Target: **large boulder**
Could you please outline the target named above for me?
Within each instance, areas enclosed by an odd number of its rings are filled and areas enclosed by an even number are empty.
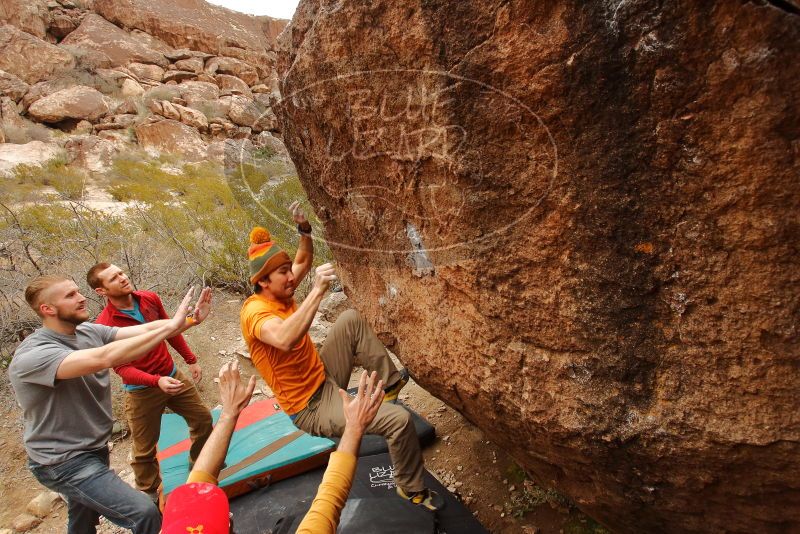
[[[27,110],[33,103],[40,99],[59,91],[75,86],[75,81],[67,77],[54,78],[31,85],[20,102],[23,110]],[[112,83],[116,86],[116,82]]]
[[[48,27],[48,32],[59,41],[79,27],[80,23],[79,17],[75,16],[71,16],[63,12],[54,12],[50,14],[50,21]]]
[[[6,96],[12,99],[18,103],[29,89],[29,85],[16,76],[0,69],[0,95]]]
[[[158,65],[162,67],[168,66],[169,62],[163,54],[152,49],[140,40],[129,33],[101,17],[94,14],[89,14],[83,20],[79,27],[65,38],[59,45],[86,55],[84,62],[94,67],[106,67],[125,66],[133,62]]]
[[[205,158],[207,151],[207,146],[196,129],[175,120],[164,119],[140,124],[135,127],[136,136],[140,145],[151,155],[157,156],[163,152],[176,154],[190,161],[200,161]]]
[[[251,98],[253,95],[248,85],[242,80],[236,76],[223,74],[217,74],[214,78],[220,90],[220,94],[229,94],[244,95]]]
[[[47,0],[0,0],[0,20],[40,39],[45,39],[49,21],[49,14],[47,4]]]
[[[570,496],[580,508],[617,532],[800,532],[800,253],[800,98],[800,21],[792,2],[525,1],[339,2],[333,10],[320,0],[302,0],[284,39],[281,129],[306,191],[323,223],[347,293],[425,388],[460,411],[506,449],[537,480]]]
[[[152,113],[162,116],[168,119],[176,120],[204,132],[209,126],[207,117],[201,111],[168,101],[154,101],[149,102],[148,107]]]
[[[181,98],[191,107],[195,107],[207,102],[212,102],[218,100],[220,92],[218,86],[212,83],[199,81],[184,81],[178,85]]]
[[[234,58],[226,57],[215,57],[208,60],[205,64],[205,71],[210,74],[225,74],[235,76],[243,81],[249,86],[256,84],[259,78],[255,68],[243,61]]]
[[[127,70],[137,77],[141,81],[146,81],[152,83],[160,83],[165,71],[165,69],[158,65],[152,64],[147,64],[136,62],[128,63]]]
[[[28,114],[33,118],[42,122],[55,123],[67,119],[82,119],[94,122],[106,114],[109,110],[108,102],[102,93],[93,88],[84,86],[74,86],[51,94],[36,101],[28,109]]]
[[[265,107],[254,100],[243,96],[233,95],[230,99],[230,106],[228,110],[228,116],[232,122],[240,126],[249,127],[255,132],[260,132],[264,130],[274,130],[277,126],[277,120],[271,108]]]
[[[0,143],[0,176],[9,175],[17,165],[41,165],[55,158],[64,157],[64,150],[55,143],[47,143],[36,140],[24,144]]]
[[[0,26],[0,69],[13,74],[29,84],[33,84],[70,71],[75,67],[75,59],[69,52],[35,37],[10,25],[4,24]]]
[[[150,0],[95,0],[93,9],[109,21],[129,29],[136,28],[160,39],[171,46],[235,57],[253,65],[265,75],[274,67],[273,53],[268,52],[274,48],[275,39],[289,22],[284,20],[248,15],[210,4],[202,0],[182,0],[178,2],[154,2]]]

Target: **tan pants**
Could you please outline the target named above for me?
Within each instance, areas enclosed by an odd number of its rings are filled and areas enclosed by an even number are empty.
[[[186,386],[178,395],[170,396],[157,387],[126,392],[125,413],[133,439],[131,466],[134,472],[137,488],[142,491],[156,491],[161,481],[159,467],[156,456],[156,448],[160,433],[161,415],[167,407],[184,418],[189,426],[192,443],[190,450],[190,461],[195,461],[212,430],[212,420],[210,412],[203,403],[194,384],[181,372],[177,370],[175,378],[182,381]]]
[[[385,348],[362,316],[354,310],[347,310],[341,314],[331,329],[320,353],[327,375],[320,394],[310,400],[308,406],[299,412],[294,422],[299,428],[311,434],[326,436],[342,436],[345,426],[342,401],[338,393],[338,388],[347,389],[354,363],[358,363],[370,372],[375,370],[384,384],[392,385],[399,380],[399,373],[389,357]],[[407,492],[424,490],[423,477],[424,466],[417,435],[409,412],[401,406],[389,403],[384,403],[366,432],[383,436],[387,441],[390,454],[394,464],[394,475],[396,484]]]

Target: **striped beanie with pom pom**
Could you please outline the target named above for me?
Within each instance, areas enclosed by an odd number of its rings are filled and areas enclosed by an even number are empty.
[[[261,227],[256,227],[249,233],[250,245],[248,249],[248,256],[250,275],[250,282],[254,284],[261,279],[282,265],[292,262],[288,254],[275,244],[271,239],[270,233],[265,229]]]

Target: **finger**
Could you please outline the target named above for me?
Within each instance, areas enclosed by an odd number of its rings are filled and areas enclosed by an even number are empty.
[[[383,398],[385,394],[384,389],[384,384],[382,380],[379,380],[373,393],[371,397],[372,403],[374,405],[382,403]]]
[[[240,373],[238,360],[234,360],[232,363],[231,371],[231,375],[233,379],[237,381],[237,382],[240,381]]]
[[[346,391],[340,388],[338,391],[343,403],[344,407],[348,406],[352,399]]]
[[[194,295],[195,287],[196,286],[191,286],[180,305],[181,308],[188,308],[191,301]]]
[[[382,382],[379,382],[380,389],[377,390],[376,393],[372,399],[372,403],[371,408],[377,411],[382,403],[385,395],[385,393],[382,388]]]
[[[248,383],[246,391],[246,398],[248,398],[249,399],[252,395],[254,391],[256,384],[256,376],[252,375]]]
[[[230,366],[230,362],[227,362],[221,366],[219,373],[220,382],[227,379],[227,375],[229,371]]]
[[[374,370],[369,376],[367,382],[367,388],[365,394],[366,396],[371,397],[374,395],[374,391],[375,381],[377,377],[377,374]]]
[[[366,387],[367,381],[367,372],[365,369],[362,373],[359,379],[358,392],[358,398],[363,397],[367,395]]]

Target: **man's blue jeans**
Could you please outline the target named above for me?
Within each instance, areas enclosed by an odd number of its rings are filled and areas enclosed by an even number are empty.
[[[67,500],[68,510],[68,534],[95,534],[100,514],[106,517],[113,523],[124,528],[132,530],[135,534],[157,534],[161,527],[161,516],[155,504],[143,493],[131,487],[109,469],[109,452],[107,446],[97,450],[84,452],[75,457],[55,465],[41,465],[29,459],[29,467],[36,478],[46,487],[65,496]]]

